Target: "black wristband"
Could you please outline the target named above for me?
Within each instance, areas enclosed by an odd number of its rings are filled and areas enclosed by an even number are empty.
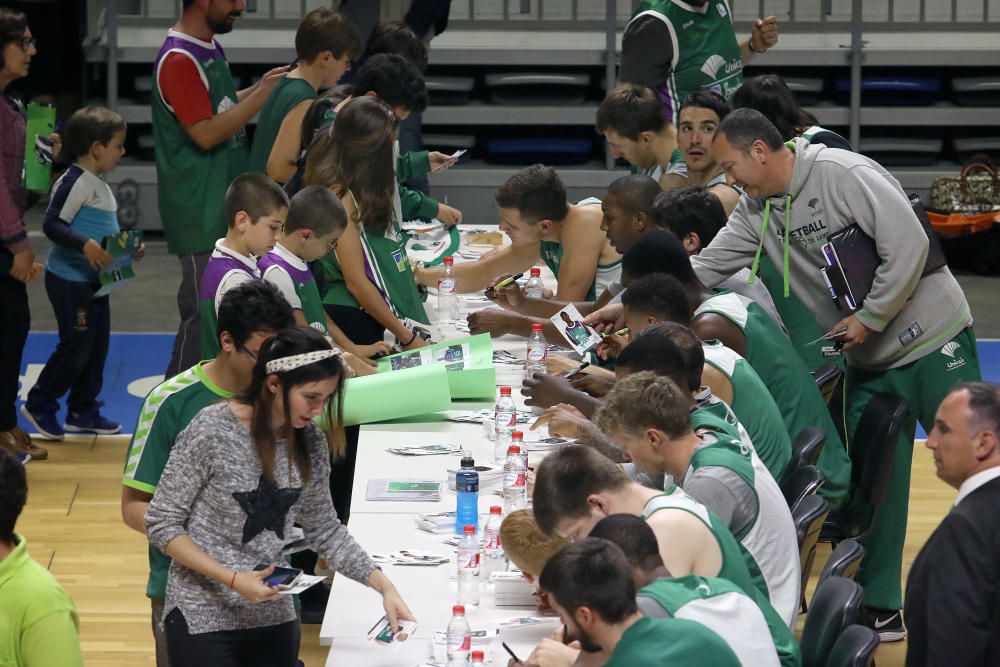
[[[418,334],[417,334],[416,330],[413,330],[412,333],[413,334],[411,338],[408,342],[403,344],[403,347],[406,347],[412,344],[415,340]]]

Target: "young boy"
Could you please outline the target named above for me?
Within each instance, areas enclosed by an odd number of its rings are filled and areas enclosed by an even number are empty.
[[[94,297],[100,286],[98,274],[113,259],[102,247],[103,238],[119,232],[116,201],[102,175],[114,169],[123,155],[126,124],[116,112],[100,107],[87,107],[74,113],[66,123],[65,144],[77,160],[55,184],[43,226],[46,236],[54,243],[46,263],[45,288],[54,310],[59,332],[59,341],[20,411],[43,438],[62,441],[65,432],[111,434],[119,432],[122,426],[100,415],[98,398],[103,383],[103,371],[110,339],[109,296]],[[69,390],[67,404],[68,414],[63,427],[57,419],[58,401]],[[141,246],[133,258],[141,259],[144,250]]]
[[[257,261],[263,279],[277,287],[292,307],[297,325],[312,327],[330,336],[336,345],[361,360],[365,360],[377,354],[388,354],[392,349],[386,342],[379,342],[369,345],[355,345],[331,319],[324,309],[317,285],[308,264],[334,251],[347,223],[346,213],[338,198],[328,189],[320,186],[308,186],[292,197],[282,232],[273,249]],[[355,371],[365,374],[374,372],[368,362],[361,361],[360,365],[352,363]]]
[[[163,383],[151,391],[143,404],[127,454],[122,484],[121,508],[124,524],[145,536],[144,517],[177,436],[201,409],[214,402],[228,398],[248,386],[261,344],[270,337],[295,325],[291,308],[275,288],[260,281],[251,281],[233,288],[221,299],[217,320],[217,346],[221,350],[215,359],[200,363]],[[170,558],[150,545],[148,552],[150,571],[146,591],[152,606],[152,625],[156,647],[157,667],[170,667],[161,622]]]
[[[286,216],[289,204],[287,196],[281,188],[265,175],[258,173],[247,173],[236,177],[226,192],[224,210],[228,225],[226,237],[218,240],[206,267],[199,289],[201,320],[201,355],[203,360],[216,358],[220,350],[216,317],[223,295],[232,288],[247,281],[262,279],[256,258],[264,255],[273,248]]]

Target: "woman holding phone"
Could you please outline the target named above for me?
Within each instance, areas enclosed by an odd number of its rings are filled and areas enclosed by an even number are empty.
[[[149,541],[173,559],[169,573],[163,620],[171,659],[176,664],[221,667],[293,667],[298,659],[299,628],[292,598],[267,583],[295,521],[301,525],[310,544],[338,572],[381,593],[384,607],[395,631],[400,620],[415,620],[394,586],[336,517],[329,490],[330,444],[343,448],[342,433],[331,436],[312,421],[323,412],[326,424],[339,424],[341,390],[346,372],[340,354],[319,332],[304,326],[280,333],[262,344],[250,387],[243,394],[203,409],[178,437],[145,519]]]

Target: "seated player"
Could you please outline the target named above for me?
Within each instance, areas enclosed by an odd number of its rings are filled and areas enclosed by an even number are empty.
[[[724,172],[714,158],[712,151],[712,141],[719,123],[730,111],[729,104],[717,93],[705,89],[691,94],[682,101],[678,118],[678,144],[686,166],[688,183],[692,186],[702,188],[719,198],[727,216],[733,211],[742,193],[727,182]]]

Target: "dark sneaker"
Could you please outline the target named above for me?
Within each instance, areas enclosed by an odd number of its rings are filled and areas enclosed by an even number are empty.
[[[21,464],[24,465],[28,463],[31,459],[31,456],[23,452],[16,452],[16,455]]]
[[[115,434],[121,431],[122,426],[104,417],[100,414],[97,406],[83,413],[77,414],[73,413],[69,413],[65,423],[65,431],[73,433],[92,433],[102,435],[108,435]]]
[[[902,615],[899,610],[888,610],[866,607],[864,611],[865,623],[877,632],[881,642],[897,642],[906,639],[907,633],[903,624]]]
[[[20,412],[24,417],[44,439],[60,441],[64,439],[65,432],[59,423],[54,412],[32,412],[25,403],[20,406]]]

